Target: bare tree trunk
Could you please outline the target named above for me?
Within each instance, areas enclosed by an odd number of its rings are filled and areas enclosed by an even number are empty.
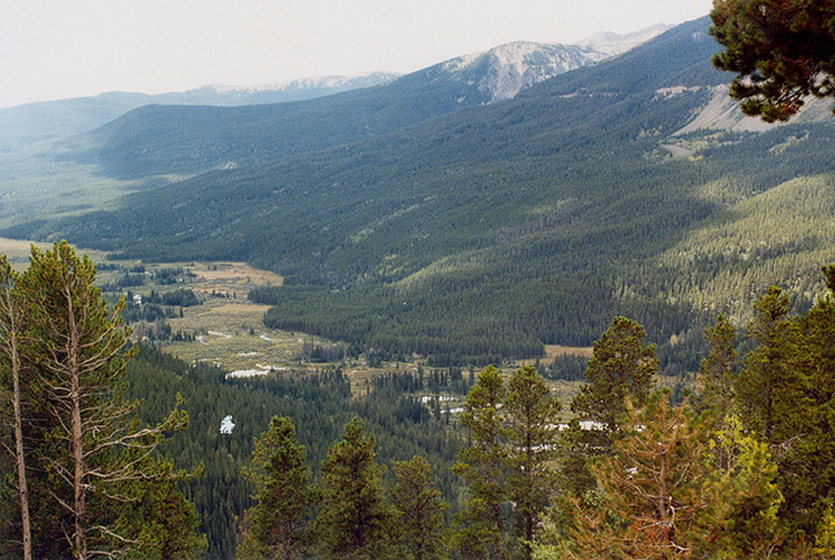
[[[74,555],[77,560],[84,560],[86,556],[86,540],[85,529],[83,521],[86,515],[85,471],[84,466],[83,434],[82,432],[78,380],[75,375],[72,380],[73,387],[71,419],[72,441],[72,451],[74,468],[73,473],[73,490],[74,536]]]
[[[15,447],[15,458],[17,469],[19,496],[21,512],[23,555],[24,560],[32,560],[31,524],[29,507],[25,455],[23,440],[20,381],[20,363],[17,351],[17,333],[12,331],[10,343],[11,350],[13,389],[13,400]]]
[[[71,416],[70,423],[73,466],[73,502],[74,524],[74,555],[77,560],[85,560],[87,556],[87,547],[85,526],[86,510],[86,473],[84,457],[83,424],[82,426],[79,354],[80,336],[74,310],[74,302],[67,286],[65,290],[67,301],[67,354],[70,389]]]
[[[10,361],[13,388],[12,395],[12,400],[15,447],[14,451],[17,474],[17,483],[19,494],[23,555],[23,560],[33,560],[32,549],[31,524],[23,431],[22,397],[20,383],[21,369],[19,329],[19,302],[14,290],[16,276],[4,257],[2,264],[2,272],[3,290],[0,301],[4,323],[2,327],[2,346]]]

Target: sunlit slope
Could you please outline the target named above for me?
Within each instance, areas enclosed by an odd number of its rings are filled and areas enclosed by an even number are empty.
[[[652,262],[664,273],[653,272],[650,276],[673,278],[672,282],[663,282],[665,297],[670,301],[682,301],[693,308],[715,312],[728,312],[741,319],[750,317],[749,303],[767,286],[778,283],[811,301],[821,290],[821,279],[814,271],[822,265],[835,262],[835,175],[802,176],[730,205],[715,216],[691,231],[679,242],[656,257]],[[633,284],[634,292],[646,294],[648,286],[655,284],[643,274]],[[700,193],[712,199],[717,193],[706,187]]]
[[[160,260],[217,259],[244,260],[285,275],[287,286],[255,294],[259,302],[277,305],[266,319],[271,326],[310,331],[384,352],[480,357],[536,355],[545,343],[584,345],[598,337],[614,314],[628,314],[646,323],[656,341],[701,337],[699,315],[706,307],[702,293],[710,292],[720,306],[742,300],[738,295],[801,275],[815,282],[814,261],[828,251],[815,240],[828,236],[825,224],[813,223],[804,243],[784,243],[771,236],[764,243],[777,243],[762,259],[798,258],[805,264],[789,276],[752,274],[740,266],[724,280],[686,256],[689,245],[706,251],[719,223],[759,242],[764,221],[759,214],[745,220],[747,205],[792,207],[792,180],[828,182],[835,169],[831,153],[835,132],[831,123],[791,125],[753,134],[702,129],[677,136],[715,96],[711,87],[728,79],[710,68],[709,57],[717,48],[706,34],[706,20],[682,25],[622,57],[564,75],[534,87],[510,102],[463,110],[396,132],[322,151],[281,158],[255,167],[219,171],[126,199],[120,211],[93,214],[80,221],[44,222],[17,228],[11,234],[67,238],[81,243]],[[775,213],[775,228],[786,221]]]

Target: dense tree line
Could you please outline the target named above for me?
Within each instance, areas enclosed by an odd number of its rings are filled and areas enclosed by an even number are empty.
[[[354,415],[359,416],[377,439],[376,449],[385,464],[391,466],[397,461],[406,461],[415,455],[427,457],[436,470],[438,486],[449,501],[455,495],[457,482],[450,470],[460,443],[449,415],[439,406],[439,414],[432,413],[431,408],[399,390],[406,381],[370,385],[353,398],[348,380],[341,370],[329,368],[313,373],[284,372],[263,378],[225,379],[223,371],[206,365],[189,365],[145,345],[129,367],[130,395],[144,398],[143,419],[153,423],[165,413],[167,395],[182,393],[192,421],[183,432],[167,440],[160,448],[165,456],[188,468],[203,465],[202,475],[188,482],[183,490],[195,504],[209,542],[208,559],[233,558],[239,541],[235,519],[241,517],[252,504],[251,496],[257,492],[257,484],[244,476],[244,469],[254,448],[253,443],[275,415],[291,418],[298,430],[297,438],[307,449],[308,466],[318,473],[332,443],[339,439],[341,427]],[[231,435],[220,434],[218,428],[221,418],[231,414],[237,426]],[[449,391],[452,386],[438,385],[439,391]]]
[[[284,275],[287,293],[264,299],[277,302],[269,323],[299,328],[393,356],[417,352],[449,364],[470,360],[485,364],[516,355],[541,356],[543,343],[590,345],[616,313],[639,320],[658,343],[663,366],[684,352],[667,352],[671,336],[698,341],[705,315],[742,313],[758,287],[778,282],[803,293],[809,285],[795,286],[796,278],[807,279],[833,240],[825,212],[808,212],[815,203],[828,209],[832,199],[826,177],[833,172],[831,123],[793,125],[757,134],[712,130],[676,135],[711,98],[709,86],[727,83],[732,77],[710,69],[709,57],[715,51],[706,20],[692,22],[621,58],[565,75],[529,90],[511,102],[454,114],[430,126],[325,152],[308,153],[255,168],[209,174],[168,188],[138,194],[118,213],[96,213],[55,227],[83,243],[157,260],[242,259]],[[19,236],[55,234],[50,223],[13,230]],[[796,179],[823,184],[811,193],[783,184]],[[668,95],[656,91],[671,84],[701,88]],[[779,212],[791,202],[807,208],[802,212]],[[689,157],[671,158],[669,145],[681,148]],[[789,237],[761,236],[763,228]],[[752,238],[767,240],[765,246],[749,246]],[[675,371],[693,369],[690,361]]]
[[[395,373],[380,377],[357,398],[339,369],[304,376],[290,372],[258,379],[227,380],[221,370],[185,364],[145,346],[137,359],[125,349],[127,330],[93,285],[94,267],[62,243],[49,252],[34,251],[29,269],[19,274],[4,263],[0,299],[4,399],[11,405],[3,434],[4,506],[0,511],[6,556],[87,558],[102,554],[168,558],[194,556],[206,543],[198,534],[199,512],[213,558],[230,558],[240,541],[240,554],[258,557],[281,550],[284,557],[363,558],[617,558],[621,557],[742,558],[818,558],[832,553],[835,488],[831,440],[835,361],[835,267],[825,267],[828,292],[799,314],[785,291],[774,287],[758,299],[741,338],[724,315],[709,330],[696,393],[653,391],[660,362],[641,325],[618,316],[595,344],[584,373],[588,382],[572,402],[573,419],[567,423],[535,365],[505,376],[489,366],[477,376],[454,367]],[[468,394],[462,413],[456,420],[415,396],[424,391]],[[181,406],[170,412],[170,398],[180,392],[193,419],[187,428]],[[234,413],[237,431],[219,433],[219,418]],[[204,468],[198,478],[173,470],[173,464]],[[185,433],[163,440],[160,433],[177,428]],[[141,409],[128,397],[142,394],[146,400]]]
[[[638,155],[619,166],[618,187],[631,189],[626,201],[617,191],[594,188],[612,183],[603,168],[588,169],[578,178],[560,168],[560,181],[566,183],[565,198],[549,211],[494,230],[488,240],[472,239],[473,249],[441,258],[416,273],[402,266],[395,275],[357,279],[357,264],[374,256],[366,251],[343,270],[324,273],[320,262],[311,260],[311,275],[293,274],[294,267],[287,269],[289,286],[252,291],[252,300],[276,306],[265,318],[270,326],[303,330],[350,342],[362,349],[378,349],[393,357],[414,352],[434,356],[436,363],[490,363],[512,356],[538,356],[546,343],[589,345],[606,326],[614,312],[640,320],[658,343],[663,369],[672,373],[696,369],[694,358],[704,350],[700,334],[712,314],[723,311],[743,321],[751,317],[749,303],[759,287],[779,282],[798,295],[814,292],[813,269],[834,248],[830,212],[833,206],[828,147],[832,141],[831,126],[810,125],[801,130],[788,128],[754,136],[730,134],[718,141],[693,132],[686,141],[707,146],[699,151],[705,160],[696,165],[668,161],[658,168],[646,168]],[[526,205],[536,198],[535,179],[524,174]],[[811,304],[806,296],[796,299],[797,311]],[[433,224],[438,233],[450,224]]]
[[[258,430],[276,413],[290,415],[301,427],[313,461],[323,461],[342,424],[353,414],[361,414],[376,433],[387,462],[425,454],[437,465],[450,465],[459,446],[449,424],[449,416],[432,415],[426,406],[393,387],[369,387],[367,399],[353,400],[347,378],[337,369],[302,375],[290,372],[265,379],[227,380],[223,371],[203,365],[190,366],[149,346],[127,349],[127,330],[120,316],[124,301],[111,307],[92,284],[95,270],[87,258],[78,258],[65,243],[48,253],[35,252],[29,269],[21,276],[3,262],[0,300],[3,418],[1,463],[4,469],[0,515],[0,557],[65,558],[97,557],[103,554],[142,558],[190,558],[208,546],[208,558],[231,558],[236,548],[236,520],[251,504],[252,485],[241,474]],[[79,423],[83,461],[75,463],[73,434],[72,363],[83,363],[78,386],[83,398]],[[232,434],[219,434],[218,422],[233,413],[237,426]],[[76,332],[83,352],[73,353],[65,349]],[[434,388],[447,390],[448,377],[438,375]],[[454,484],[448,474],[441,484],[450,495]],[[182,393],[186,414],[174,397]],[[191,471],[175,471],[174,463]],[[74,316],[77,329],[70,328]]]
[[[835,268],[824,267],[828,289],[805,313],[791,314],[792,305],[783,289],[773,288],[757,300],[743,341],[725,315],[706,331],[709,350],[700,367],[698,388],[681,398],[667,390],[654,389],[659,362],[642,326],[619,316],[596,343],[586,371],[588,383],[572,402],[573,421],[563,425],[559,407],[535,367],[527,366],[506,377],[490,366],[481,372],[469,392],[460,423],[467,436],[454,469],[465,486],[452,520],[442,528],[439,517],[432,524],[434,549],[428,557],[495,559],[535,558],[539,560],[644,558],[823,559],[835,554],[833,499],[835,495],[831,438],[835,388]],[[405,500],[402,478],[387,499],[373,445],[358,422],[352,420],[322,466],[326,497],[306,514],[311,535],[304,550],[321,558],[404,558],[402,526],[390,523]],[[342,513],[358,507],[367,517],[349,517]],[[438,502],[433,510],[440,513],[446,507]],[[413,543],[409,551],[424,550]]]

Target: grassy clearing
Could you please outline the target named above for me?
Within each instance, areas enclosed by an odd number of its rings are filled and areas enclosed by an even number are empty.
[[[243,263],[227,262],[191,262],[187,263],[144,264],[144,275],[149,279],[143,286],[129,286],[130,292],[147,298],[152,290],[160,294],[181,289],[191,289],[201,301],[200,305],[181,308],[182,316],[165,319],[173,331],[195,337],[187,342],[164,341],[160,344],[163,350],[189,362],[208,362],[231,371],[242,369],[254,369],[259,366],[272,366],[278,368],[296,366],[305,340],[312,338],[300,334],[267,329],[261,321],[267,306],[247,302],[247,292],[254,287],[279,285],[284,281],[282,277],[273,273],[253,268]],[[103,271],[102,282],[112,281],[139,264],[133,261],[111,261],[122,268]],[[182,270],[175,283],[160,285],[152,282],[156,273],[167,270]]]
[[[44,249],[50,248],[50,244],[30,242],[5,238],[0,238],[0,253],[6,255],[13,267],[19,270],[25,269],[28,265],[32,244]]]
[[[46,243],[12,239],[0,237],[0,254],[6,255],[12,265],[16,268],[20,270],[27,268],[31,251],[33,245],[43,250],[48,250],[52,248],[52,243]],[[95,262],[102,262],[106,257],[106,253],[99,251],[85,249],[80,251],[88,256]]]
[[[563,356],[574,356],[591,358],[593,353],[593,347],[573,347],[557,345],[545,345],[546,355],[548,359],[552,359]]]
[[[182,263],[144,264],[144,275],[150,280],[144,284],[123,289],[147,298],[152,290],[159,294],[181,289],[191,289],[201,301],[200,305],[181,308],[183,316],[164,319],[174,333],[179,332],[194,340],[180,341],[164,341],[159,344],[164,351],[191,363],[203,362],[213,364],[231,372],[246,370],[268,371],[270,367],[277,370],[287,369],[311,371],[341,365],[350,380],[355,395],[363,395],[370,388],[372,378],[388,371],[416,371],[417,364],[384,364],[379,367],[369,367],[364,360],[346,359],[339,363],[312,362],[305,357],[304,346],[314,344],[329,345],[330,341],[304,333],[275,330],[265,327],[261,319],[270,306],[251,303],[247,299],[247,292],[256,287],[281,285],[284,279],[279,275],[237,262],[184,262]],[[133,261],[109,261],[120,266],[118,270],[104,270],[100,278],[103,283],[112,282],[140,263]],[[155,274],[166,269],[182,271],[174,284],[161,285],[151,282]]]
[[[247,292],[255,287],[270,286],[279,286],[283,284],[283,277],[274,273],[254,268],[244,263],[232,262],[204,262],[200,263],[174,263],[168,266],[176,267],[181,266],[196,276],[192,288],[202,293],[209,294],[213,291],[218,294],[231,295],[235,294],[239,297],[245,298]]]
[[[129,292],[147,298],[151,291],[161,294],[180,289],[191,289],[201,300],[200,306],[182,307],[182,315],[164,319],[172,331],[192,335],[195,339],[186,341],[163,341],[159,343],[164,351],[191,363],[211,363],[229,371],[274,369],[313,370],[340,365],[350,381],[354,395],[360,397],[370,391],[374,378],[385,373],[416,373],[418,363],[384,363],[377,367],[371,367],[362,359],[346,359],[339,363],[310,362],[304,355],[304,344],[330,344],[330,341],[299,332],[273,330],[264,326],[262,319],[269,306],[251,303],[247,299],[247,292],[256,287],[281,285],[284,279],[279,275],[237,262],[193,262],[149,264],[136,260],[110,261],[105,252],[81,250],[101,266],[98,275],[100,285],[112,284],[129,274],[142,275],[146,279],[143,285],[120,288],[119,293]],[[21,269],[27,266],[32,242],[0,238],[0,253],[7,255],[13,265]],[[567,411],[572,397],[579,391],[580,383],[565,381],[547,381]],[[590,356],[592,348],[578,348],[552,345],[546,346],[547,360],[564,355]],[[155,273],[167,270],[180,270],[177,281],[169,284],[154,283]],[[458,410],[464,405],[464,397],[443,400],[442,409]],[[518,366],[533,364],[535,359],[515,362],[502,370],[508,377]],[[33,243],[43,249],[50,249],[51,243]],[[136,332],[141,331],[141,324],[135,324]]]

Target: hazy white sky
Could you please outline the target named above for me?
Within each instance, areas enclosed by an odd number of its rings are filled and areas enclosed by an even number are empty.
[[[178,91],[208,84],[250,85],[288,81],[295,78],[341,74],[354,75],[377,70],[409,72],[455,56],[483,50],[513,40],[572,43],[598,31],[630,32],[658,23],[676,24],[708,14],[712,0],[189,0],[0,0],[0,107],[40,100],[90,95],[113,90],[152,92]]]

